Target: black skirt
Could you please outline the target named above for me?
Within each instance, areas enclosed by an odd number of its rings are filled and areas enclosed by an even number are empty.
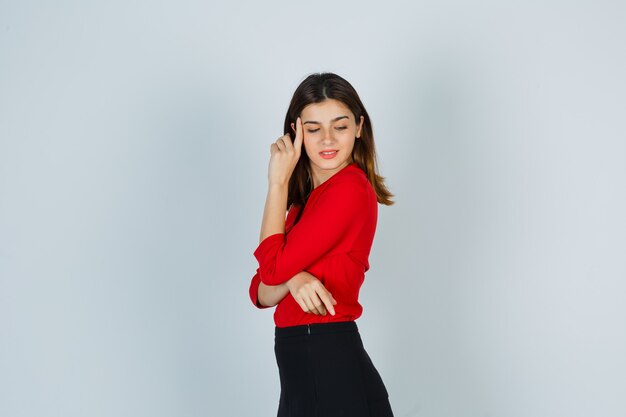
[[[306,325],[275,328],[275,354],[279,370],[281,390],[277,417],[393,417],[388,393],[381,377],[364,348],[356,323],[352,321],[342,322],[318,323]]]

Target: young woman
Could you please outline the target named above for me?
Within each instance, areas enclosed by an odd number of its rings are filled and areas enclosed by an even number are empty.
[[[369,266],[368,259],[376,229],[378,204],[392,205],[392,196],[376,169],[376,156],[371,121],[355,89],[344,79],[331,72],[309,75],[296,89],[286,115],[283,135],[271,145],[268,178],[269,183],[260,236],[260,242],[253,254],[260,264],[249,288],[250,298],[257,308],[275,307],[275,352],[281,383],[278,417],[393,417],[385,384],[364,348],[355,320],[363,313],[357,297]]]

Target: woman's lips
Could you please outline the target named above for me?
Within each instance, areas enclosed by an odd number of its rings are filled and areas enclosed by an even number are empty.
[[[332,150],[334,151],[323,151],[319,153],[322,158],[327,159],[331,159],[335,157],[338,151],[336,150]]]

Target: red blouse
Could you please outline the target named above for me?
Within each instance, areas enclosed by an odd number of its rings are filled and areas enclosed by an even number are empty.
[[[368,259],[376,229],[378,209],[376,192],[363,171],[355,161],[343,168],[312,190],[301,217],[297,223],[293,224],[301,206],[292,205],[287,215],[284,233],[277,233],[266,237],[253,252],[260,265],[250,283],[249,293],[252,303],[258,308],[268,308],[258,303],[258,289],[260,281],[267,285],[278,285],[289,280],[298,273],[305,270],[319,279],[336,300],[335,314],[318,315],[304,312],[291,294],[287,294],[278,304],[274,313],[274,321],[277,328],[304,324],[355,320],[361,316],[363,308],[358,301],[359,291],[369,266]]]

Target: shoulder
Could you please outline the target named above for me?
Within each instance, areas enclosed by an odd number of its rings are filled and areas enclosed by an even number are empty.
[[[351,164],[351,165],[345,168],[329,180],[329,188],[334,186],[341,187],[364,187],[370,184],[364,171],[355,164]]]
[[[340,189],[348,193],[367,195],[367,194],[375,196],[375,191],[372,185],[369,181],[364,171],[357,167],[356,167],[342,173],[341,177],[336,178],[336,181],[329,185],[329,188],[335,188],[337,192]]]
[[[325,195],[332,195],[336,197],[352,196],[366,193],[366,183],[357,175],[350,173],[334,180],[325,187],[320,196],[321,197]]]
[[[376,200],[376,195],[372,186],[362,171],[354,170],[346,173],[339,178],[334,179],[319,195],[319,200],[325,201],[329,203],[336,202],[346,205],[356,205],[360,206]]]

